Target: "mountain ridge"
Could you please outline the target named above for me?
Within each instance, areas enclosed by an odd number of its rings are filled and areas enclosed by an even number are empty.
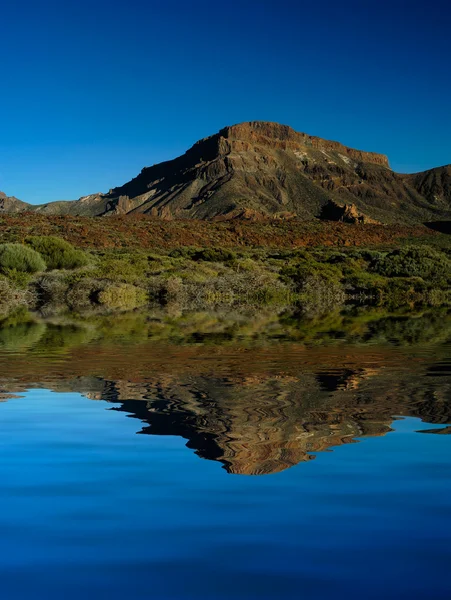
[[[251,121],[223,128],[215,134],[197,142],[181,156],[143,169],[137,176],[123,185],[110,189],[108,193],[91,194],[73,201],[47,203],[42,205],[30,205],[4,194],[0,195],[0,212],[31,212],[80,216],[101,216],[143,213],[167,219],[287,218],[293,216],[306,220],[341,213],[341,221],[351,214],[355,222],[410,223],[447,219],[451,218],[451,164],[415,174],[402,174],[391,171],[386,155],[347,147],[340,143],[298,132],[286,125],[262,121]],[[328,210],[329,205],[341,207],[342,211]]]

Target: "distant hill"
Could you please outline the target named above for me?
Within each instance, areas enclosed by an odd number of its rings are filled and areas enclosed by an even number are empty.
[[[165,218],[227,219],[242,218],[256,220],[266,217],[311,219],[317,217],[335,220],[393,223],[413,223],[451,219],[451,166],[440,167],[418,174],[399,174],[391,170],[386,156],[349,148],[339,143],[297,132],[288,126],[267,122],[248,122],[222,129],[219,133],[198,142],[183,155],[173,160],[144,168],[137,177],[105,194],[93,194],[75,201],[57,202],[34,206],[0,194],[0,211],[7,212],[31,211],[45,214],[101,216],[112,214],[147,213]]]
[[[4,193],[0,191],[0,212],[17,213],[35,208],[33,206],[21,201],[14,197],[9,197]]]

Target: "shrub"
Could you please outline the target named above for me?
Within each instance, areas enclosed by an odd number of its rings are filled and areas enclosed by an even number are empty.
[[[26,240],[27,244],[43,256],[49,269],[73,269],[85,266],[89,263],[89,258],[83,251],[76,249],[68,242],[60,238],[52,236],[33,236]]]
[[[190,247],[181,247],[174,250],[168,255],[173,258],[184,258],[196,261],[219,262],[228,262],[236,259],[236,253],[227,249],[219,248],[210,248],[198,249]]]
[[[19,271],[16,269],[6,269],[6,268],[2,270],[4,275],[17,289],[26,290],[32,278],[32,274],[27,272]]]
[[[26,296],[23,290],[18,290],[12,283],[12,282],[4,277],[0,276],[0,314],[7,312],[13,308],[21,305],[26,303]]]
[[[133,309],[145,305],[148,301],[147,293],[141,288],[128,284],[114,284],[108,286],[98,294],[98,302],[101,304],[114,309]]]
[[[69,284],[64,277],[59,274],[56,277],[55,274],[45,274],[37,279],[34,285],[35,292],[39,300],[44,303],[61,304],[65,303],[66,293],[69,287]]]
[[[147,275],[148,265],[147,257],[138,253],[120,253],[113,255],[107,255],[100,257],[98,267],[93,271],[92,276],[117,282],[131,284],[139,284],[143,282]]]
[[[424,246],[412,246],[391,251],[385,255],[381,255],[374,259],[371,264],[371,270],[381,275],[388,277],[419,277],[428,282],[442,285],[446,285],[451,276],[451,260],[443,253],[430,247]]]
[[[188,246],[183,246],[181,247],[173,250],[168,254],[172,258],[181,258],[192,259],[194,255],[201,251],[197,248],[196,248]]]
[[[34,273],[46,270],[46,263],[41,255],[33,249],[21,244],[13,243],[8,243],[4,244],[0,244],[0,269],[3,273],[7,273],[9,269],[24,273]]]
[[[84,310],[92,307],[95,303],[97,297],[100,292],[105,286],[105,282],[92,278],[84,278],[80,281],[77,281],[70,285],[65,295],[65,300],[70,309],[75,311]]]
[[[209,262],[227,262],[236,259],[236,254],[232,251],[220,248],[206,248],[195,253],[192,258],[194,260],[201,260]]]
[[[307,283],[310,288],[314,281],[323,282],[327,285],[334,286],[339,285],[342,277],[342,272],[337,266],[326,263],[321,263],[310,258],[300,261],[297,263],[288,265],[282,269],[280,274],[282,281],[293,284],[295,291],[302,291]]]

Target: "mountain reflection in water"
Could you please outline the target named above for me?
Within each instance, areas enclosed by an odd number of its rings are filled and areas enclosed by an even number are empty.
[[[393,419],[399,416],[415,416],[430,424],[443,424],[445,428],[428,430],[423,433],[450,433],[446,427],[451,421],[451,364],[448,341],[441,327],[439,343],[425,348],[418,321],[413,325],[404,317],[390,322],[391,340],[396,331],[396,343],[390,343],[390,335],[379,345],[365,343],[363,334],[358,337],[358,344],[345,343],[338,346],[330,343],[315,345],[273,341],[267,345],[178,344],[142,339],[115,339],[110,343],[71,324],[67,326],[31,322],[19,325],[19,333],[28,335],[28,343],[4,350],[0,353],[1,389],[4,399],[32,387],[43,387],[57,391],[77,391],[94,400],[103,400],[113,404],[112,409],[142,421],[141,434],[181,436],[200,457],[220,462],[229,474],[256,475],[276,473],[313,458],[315,453],[355,441],[363,436],[381,436],[390,431]],[[386,319],[379,329],[370,321],[374,336],[377,340],[388,326]],[[412,342],[399,347],[403,324],[409,332],[404,337]],[[14,339],[14,328],[10,328],[0,339]],[[436,320],[428,318],[427,332]],[[47,338],[47,347],[38,347]],[[58,342],[49,347],[48,339]]]

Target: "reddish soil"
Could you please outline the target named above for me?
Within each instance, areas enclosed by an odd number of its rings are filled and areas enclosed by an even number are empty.
[[[78,247],[97,249],[112,248],[170,249],[183,246],[239,248],[244,247],[260,247],[287,248],[319,246],[380,246],[393,245],[406,238],[432,238],[439,234],[423,226],[361,224],[357,225],[333,222],[291,220],[287,221],[270,220],[257,222],[241,221],[216,222],[196,220],[180,220],[168,221],[148,216],[126,217],[121,216],[100,218],[63,216],[48,216],[29,213],[22,213],[17,215],[4,215],[0,217],[0,242],[22,241],[29,235],[54,235],[64,238]]]

